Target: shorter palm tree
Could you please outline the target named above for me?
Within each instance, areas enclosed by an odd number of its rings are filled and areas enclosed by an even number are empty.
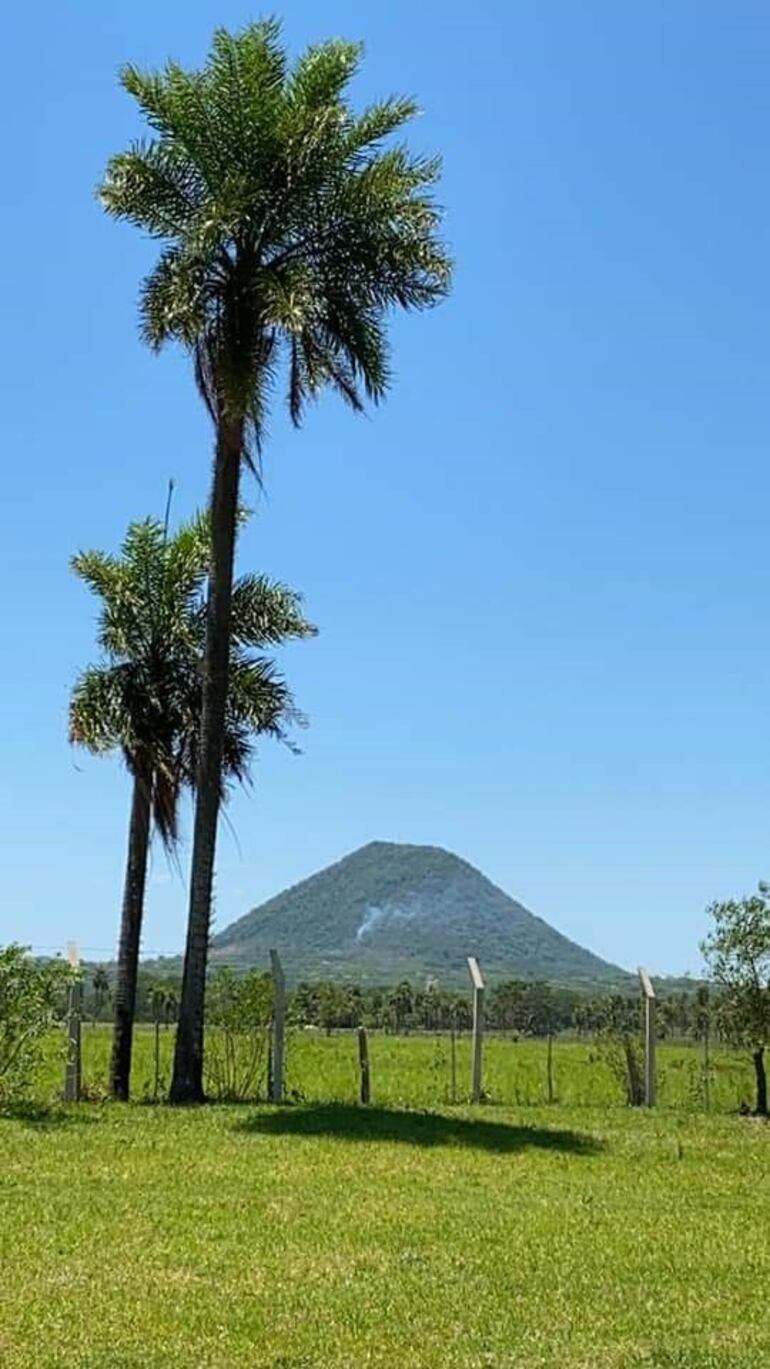
[[[119,557],[92,550],[73,557],[73,570],[101,600],[97,639],[106,659],[86,669],[75,684],[70,704],[69,739],[97,755],[119,751],[134,782],[114,996],[114,1030],[111,1066],[111,1092],[118,1099],[128,1099],[139,952],[149,850],[153,826],[168,852],[177,845],[180,798],[184,790],[196,787],[203,688],[202,663],[206,630],[206,583],[210,567],[211,545],[209,518],[198,516],[170,537],[163,523],[150,519],[130,525]],[[291,726],[303,722],[286,683],[263,651],[288,639],[312,637],[316,630],[304,617],[299,594],[265,576],[243,576],[234,587],[223,792],[232,781],[248,782],[256,735],[269,735],[291,745]]]

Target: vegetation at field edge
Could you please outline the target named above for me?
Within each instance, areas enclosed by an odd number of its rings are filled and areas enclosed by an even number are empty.
[[[451,1104],[451,1040],[448,1034],[393,1036],[378,1033],[370,1036],[373,1098],[381,1104],[426,1108]],[[704,1073],[702,1053],[692,1045],[663,1044],[658,1047],[659,1101],[661,1108],[701,1111],[734,1112],[752,1101],[753,1087],[751,1059],[749,1053],[718,1048],[711,1056],[708,1077]],[[341,1032],[330,1035],[302,1030],[288,1033],[286,1059],[288,1097],[305,1102],[354,1101],[358,1095],[357,1047],[354,1033]],[[489,1035],[484,1046],[484,1083],[488,1105],[537,1107],[547,1100],[547,1043],[540,1040],[519,1040]],[[558,1038],[553,1046],[556,1107],[624,1107],[626,1093],[599,1049],[592,1043]],[[103,1097],[108,1083],[110,1031],[105,1023],[83,1027],[83,1076],[89,1097]],[[144,1024],[137,1029],[132,1094],[138,1100],[152,1100],[155,1095],[155,1032]],[[64,1045],[60,1031],[49,1036],[45,1067],[37,1079],[36,1094],[39,1100],[52,1100],[61,1089]],[[455,1041],[456,1100],[462,1103],[468,1096],[472,1046],[466,1033]],[[170,1077],[174,1031],[170,1025],[159,1029],[159,1097],[163,1097]],[[265,1055],[256,1090],[261,1097],[266,1096],[267,1068]]]

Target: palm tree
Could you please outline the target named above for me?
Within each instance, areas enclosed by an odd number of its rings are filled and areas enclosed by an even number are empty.
[[[97,966],[94,970],[92,978],[93,1000],[93,1023],[98,1020],[105,1004],[110,998],[110,983],[108,975],[103,966]]]
[[[170,62],[160,74],[124,67],[121,83],[136,100],[153,136],[111,159],[99,193],[107,212],[140,228],[163,244],[157,263],[144,282],[140,308],[143,337],[155,349],[176,341],[192,356],[196,383],[216,430],[211,506],[213,534],[200,758],[183,984],[171,1096],[177,1102],[203,1100],[203,1008],[225,723],[234,550],[241,465],[258,457],[271,397],[280,382],[292,421],[299,426],[306,401],[330,386],[354,411],[385,396],[390,377],[386,322],[393,309],[422,310],[440,301],[449,288],[451,265],[438,233],[442,214],[432,197],[440,163],[387,141],[418,112],[412,99],[391,98],[354,113],[346,94],[361,58],[361,46],[337,39],[310,48],[290,66],[277,22],[268,19],[234,35],[219,29],[203,69],[188,71]]]
[[[97,755],[119,750],[134,781],[115,986],[111,1089],[116,1099],[128,1098],[140,939],[152,825],[169,851],[177,844],[179,802],[183,790],[195,784],[203,690],[201,665],[206,635],[205,584],[210,565],[211,542],[209,518],[197,518],[169,537],[163,524],[152,519],[130,525],[119,557],[92,550],[73,558],[73,570],[101,600],[98,639],[106,660],[85,670],[76,683],[70,701],[69,738]],[[300,597],[285,586],[261,576],[244,576],[234,586],[228,698],[226,702],[223,779],[247,782],[256,734],[268,734],[290,743],[290,724],[302,721],[287,686],[270,661],[255,651],[288,639],[312,636],[315,631],[302,614]]]

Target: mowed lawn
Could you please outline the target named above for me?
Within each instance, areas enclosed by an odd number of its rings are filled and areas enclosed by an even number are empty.
[[[447,1109],[422,1114],[341,1104],[191,1109],[89,1104],[0,1121],[0,1365],[19,1367],[238,1366],[309,1369],[583,1366],[587,1369],[668,1366],[690,1369],[770,1365],[770,1128],[749,1118],[591,1108]]]

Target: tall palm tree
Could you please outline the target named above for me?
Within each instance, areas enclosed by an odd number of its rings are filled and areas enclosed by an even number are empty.
[[[299,426],[306,401],[330,386],[355,410],[384,397],[390,378],[386,323],[393,309],[420,310],[436,304],[448,291],[451,265],[439,236],[441,213],[432,196],[440,163],[387,141],[418,112],[412,99],[391,98],[354,113],[346,92],[360,62],[361,46],[338,39],[311,47],[290,66],[277,22],[268,19],[234,35],[218,29],[203,69],[188,71],[171,62],[159,74],[124,67],[121,83],[136,100],[153,136],[111,159],[100,191],[108,213],[136,225],[163,243],[157,263],[144,282],[140,305],[143,336],[154,349],[176,341],[192,355],[197,386],[216,428],[211,506],[213,533],[202,728],[184,974],[171,1096],[176,1101],[202,1101],[203,1008],[225,721],[235,532],[241,465],[258,455],[271,398],[280,383],[292,421]]]
[[[74,571],[101,600],[98,637],[106,660],[85,670],[74,686],[70,707],[69,739],[97,754],[119,750],[134,781],[114,996],[114,1032],[111,1065],[111,1091],[118,1100],[128,1098],[140,939],[152,825],[168,850],[177,843],[179,802],[184,787],[194,787],[197,771],[203,687],[201,666],[206,636],[205,586],[212,556],[209,518],[197,518],[169,537],[163,524],[153,520],[131,524],[119,557],[95,551],[78,554],[72,561]],[[261,576],[245,576],[235,584],[223,748],[223,788],[230,779],[247,782],[255,735],[268,734],[288,742],[290,725],[301,720],[285,682],[260,650],[288,639],[311,636],[316,631],[303,615],[299,596],[285,586]]]

